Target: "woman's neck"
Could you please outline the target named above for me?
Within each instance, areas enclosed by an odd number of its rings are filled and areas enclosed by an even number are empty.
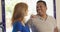
[[[24,27],[25,25],[25,24],[22,20],[21,22]]]
[[[25,26],[24,18],[23,21],[20,17],[19,20],[20,22],[21,20],[22,25]]]

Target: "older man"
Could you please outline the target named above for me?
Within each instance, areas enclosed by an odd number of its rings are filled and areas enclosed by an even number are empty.
[[[37,8],[36,12],[37,10],[37,15],[35,15],[29,19],[29,21],[27,23],[32,30],[32,32],[58,32],[57,29],[57,25],[55,24],[57,24],[56,20],[52,17],[47,15],[46,13],[47,9],[47,6],[45,1],[38,1],[37,3],[36,10]]]

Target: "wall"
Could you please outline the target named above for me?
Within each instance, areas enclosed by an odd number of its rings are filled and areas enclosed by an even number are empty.
[[[60,0],[56,0],[56,14],[57,14],[57,25],[59,29],[60,30]],[[59,32],[60,32],[60,31]]]
[[[0,1],[0,23],[2,20],[2,16],[1,5],[1,0]]]

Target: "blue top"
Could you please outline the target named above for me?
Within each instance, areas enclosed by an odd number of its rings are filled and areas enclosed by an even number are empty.
[[[23,26],[21,22],[19,21],[17,21],[13,23],[13,31],[11,32],[19,32],[17,31],[22,32],[30,32],[28,25]]]

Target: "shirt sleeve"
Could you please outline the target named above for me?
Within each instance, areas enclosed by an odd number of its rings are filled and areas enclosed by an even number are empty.
[[[55,18],[51,16],[52,17],[50,17],[53,24],[52,24],[55,29],[57,26],[57,22]]]
[[[54,19],[54,28],[58,27],[57,26],[57,22],[55,18]]]
[[[30,27],[28,28],[31,28],[31,26],[33,23],[32,24],[32,19],[29,19],[26,24]]]
[[[20,32],[22,31],[22,26],[20,22],[15,22],[13,25],[13,32],[21,31]]]
[[[34,26],[33,21],[33,19],[29,19],[26,24],[28,24],[28,25],[32,32],[37,32],[36,26]]]

